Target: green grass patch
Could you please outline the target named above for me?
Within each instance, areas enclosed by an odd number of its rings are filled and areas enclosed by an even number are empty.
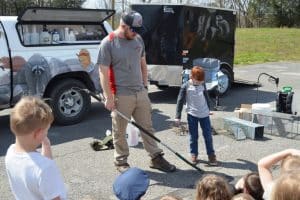
[[[292,28],[238,28],[236,31],[235,56],[234,64],[242,65],[278,61],[300,61],[300,29]]]

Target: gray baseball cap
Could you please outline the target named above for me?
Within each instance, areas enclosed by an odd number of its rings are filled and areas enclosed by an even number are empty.
[[[126,12],[122,14],[121,18],[124,23],[129,26],[129,27],[133,30],[131,31],[138,32],[142,29],[143,25],[143,19],[140,13],[139,13],[135,11],[131,11],[127,13]]]

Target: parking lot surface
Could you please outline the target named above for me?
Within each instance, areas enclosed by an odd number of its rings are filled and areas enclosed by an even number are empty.
[[[164,173],[148,167],[149,158],[141,143],[135,147],[130,147],[129,165],[144,169],[150,178],[150,186],[143,200],[157,200],[165,194],[173,194],[186,199],[193,199],[195,194],[195,184],[204,174],[212,173],[224,176],[228,181],[232,182],[249,172],[257,170],[257,161],[264,156],[288,148],[299,148],[300,144],[299,137],[292,139],[264,134],[263,140],[246,140],[238,141],[227,135],[219,134],[213,136],[215,151],[221,165],[217,167],[210,167],[206,165],[207,158],[202,137],[200,137],[199,144],[201,162],[197,165],[205,172],[199,173],[167,149],[162,147],[168,160],[177,166],[178,170],[174,173]],[[69,200],[77,200],[116,199],[112,190],[113,181],[118,174],[113,165],[113,150],[100,151],[96,152],[90,148],[90,144],[93,140],[103,138],[107,129],[111,129],[111,122],[110,115],[101,104],[95,101],[89,114],[84,121],[79,124],[63,127],[54,125],[49,132],[49,137],[52,143],[53,154],[64,178],[68,191]],[[259,103],[274,103],[276,96],[276,91],[287,85],[292,86],[295,93],[296,106],[300,108],[300,86],[299,82],[300,74],[300,63],[280,62],[238,67],[234,70],[236,77],[254,82],[262,71],[280,78],[279,87],[277,89],[274,83],[268,82],[267,78],[262,77],[260,81],[262,85],[257,92],[256,87],[242,84],[234,84],[229,93],[220,99],[220,104],[225,107],[223,111],[217,111],[211,116],[212,120],[221,118],[225,116],[235,116],[234,109],[239,107],[241,103],[255,103],[257,94]],[[151,86],[149,92],[153,109],[153,122],[157,137],[185,157],[189,159],[188,148],[188,136],[176,135],[172,128],[172,124],[175,114],[176,101],[178,89],[174,88],[159,91],[155,86]],[[8,183],[4,163],[4,156],[9,145],[15,141],[9,130],[9,109],[0,112],[0,184],[1,200],[8,200],[13,199]],[[183,121],[187,120],[183,114]]]

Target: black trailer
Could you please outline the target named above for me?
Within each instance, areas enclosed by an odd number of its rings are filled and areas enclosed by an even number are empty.
[[[180,86],[182,82],[182,73],[184,69],[190,69],[193,65],[201,63],[203,65],[211,65],[211,63],[218,63],[218,69],[224,73],[220,73],[219,82],[221,93],[226,93],[234,79],[233,67],[234,55],[235,34],[236,20],[236,12],[233,10],[177,4],[132,4],[130,8],[142,14],[143,18],[144,30],[140,33],[144,40],[146,48],[146,56],[149,67],[149,74],[150,82],[159,86]]]

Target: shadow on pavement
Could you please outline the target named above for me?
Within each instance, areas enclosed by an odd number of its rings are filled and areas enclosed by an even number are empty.
[[[257,167],[256,163],[251,162],[247,160],[241,159],[235,159],[240,162],[234,162],[218,161],[220,162],[220,166],[224,168],[237,169],[241,169],[253,171],[257,171],[258,170]]]
[[[174,104],[176,105],[177,98],[179,90],[179,88],[175,87],[167,87],[169,88],[165,88],[165,89],[152,92],[149,93],[149,97],[152,103],[161,103]]]
[[[157,109],[153,109],[152,114],[152,118],[153,126],[156,132],[157,132],[169,129],[172,125],[172,122],[170,121],[171,117],[164,114],[163,113],[163,112]]]
[[[219,166],[215,167],[218,168],[237,169],[241,169],[245,170],[256,171],[258,170],[257,167],[256,163],[250,162],[250,161],[238,158],[239,159],[235,159],[239,162],[235,162],[231,161],[230,162],[219,160]],[[213,168],[211,169],[215,168],[208,165],[208,162],[203,160],[199,160],[199,164],[204,165],[206,167]]]
[[[202,173],[199,172],[194,170],[183,170],[177,169],[176,173],[175,171],[170,177],[170,173],[155,172],[151,171],[146,171],[146,172],[149,176],[151,180],[155,181],[155,183],[151,185],[156,185],[160,186],[161,185],[170,187],[175,188],[185,188],[190,189],[195,188],[196,185],[198,181],[203,175],[212,174],[213,174],[224,177],[228,182],[232,182],[234,179],[234,177],[223,173],[216,172],[212,172],[206,173],[205,171]]]
[[[236,110],[234,109],[240,107],[241,104],[252,104],[256,102],[256,95],[257,97],[257,103],[268,103],[272,102],[276,100],[276,95],[277,95],[276,91],[273,92],[263,91],[262,88],[259,88],[258,93],[255,86],[251,86],[242,84],[234,84],[229,92],[224,96],[220,98],[220,106],[224,106],[225,107],[224,111],[228,111],[230,112]]]
[[[14,140],[14,136],[11,132],[9,126],[9,115],[4,115],[6,116],[1,116],[0,121],[0,155],[1,156],[5,155],[8,148],[10,144],[14,143],[15,139]]]

